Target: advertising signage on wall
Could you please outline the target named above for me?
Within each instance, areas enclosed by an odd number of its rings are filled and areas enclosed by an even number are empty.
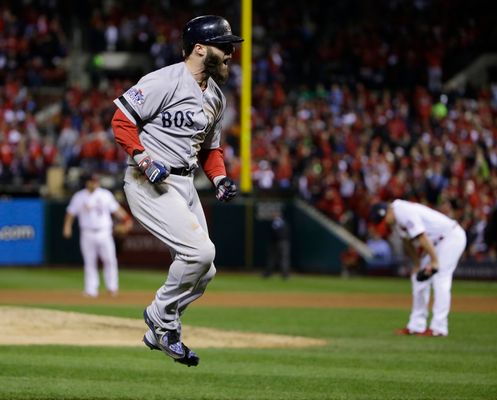
[[[38,264],[43,262],[44,219],[44,212],[42,200],[34,199],[16,199],[12,200],[0,200],[0,265],[31,264]]]

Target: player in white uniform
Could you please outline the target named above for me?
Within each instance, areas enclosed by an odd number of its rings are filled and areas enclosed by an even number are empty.
[[[448,316],[450,309],[452,280],[454,271],[466,246],[466,235],[464,230],[455,220],[451,219],[439,212],[421,204],[402,200],[396,200],[389,204],[385,203],[377,203],[371,208],[370,218],[373,223],[378,224],[383,222],[398,233],[403,240],[406,253],[414,261],[414,268],[411,276],[412,286],[412,308],[407,327],[398,331],[399,334],[414,334],[428,336],[448,336]],[[430,326],[427,330],[428,310],[431,288],[433,288],[434,299]],[[418,270],[424,270],[422,274],[429,278],[424,281],[419,281]]]
[[[63,236],[68,239],[72,236],[73,221],[77,216],[80,229],[80,247],[84,262],[84,294],[89,297],[98,297],[99,287],[98,259],[102,259],[104,281],[106,288],[111,295],[116,295],[118,291],[118,269],[115,244],[112,234],[113,224],[112,214],[122,221],[131,229],[132,221],[128,213],[123,209],[109,190],[99,187],[99,177],[94,174],[84,177],[85,188],[75,193],[71,199],[66,212],[63,228]]]
[[[237,186],[227,177],[220,140],[222,119],[225,108],[225,98],[217,83],[224,83],[228,77],[228,64],[234,51],[234,44],[244,40],[232,34],[230,24],[223,17],[208,15],[195,18],[187,23],[183,32],[184,61],[149,73],[115,101],[117,108],[112,124],[116,140],[130,154],[129,166],[126,172],[124,189],[133,215],[143,226],[162,241],[170,250],[173,259],[165,284],[157,290],[155,299],[144,311],[144,319],[149,328],[144,337],[144,342],[149,348],[161,350],[176,361],[191,366],[198,365],[199,357],[181,341],[181,316],[187,306],[202,295],[209,281],[214,277],[216,270],[214,266],[215,248],[209,237],[205,217],[193,181],[194,170],[201,165],[216,188],[216,196],[221,201],[228,201],[237,194]]]

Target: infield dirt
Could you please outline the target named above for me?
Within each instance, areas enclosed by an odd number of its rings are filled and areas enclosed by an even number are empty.
[[[0,345],[70,345],[93,346],[143,346],[141,339],[146,329],[143,320],[116,317],[102,316],[71,312],[35,308],[0,306],[0,318],[2,325],[0,332]],[[209,328],[191,327],[183,327],[182,339],[193,348],[278,348],[320,346],[326,344],[325,340],[283,335],[229,331]],[[26,330],[26,321],[29,321],[30,330]]]
[[[0,295],[0,309],[0,318],[2,325],[0,332],[0,345],[54,344],[108,346],[142,346],[141,340],[146,328],[142,320],[114,317],[23,307],[18,305],[99,305],[147,305],[151,300],[151,292],[137,291],[122,292],[116,298],[105,294],[97,298],[85,298],[77,291],[60,290],[44,291],[22,290],[1,290]],[[410,309],[410,297],[405,295],[379,295],[308,293],[236,293],[208,293],[195,302],[195,306],[240,307],[306,307],[329,308],[391,308]],[[193,348],[219,347],[228,348],[263,348],[320,346],[327,343],[323,340],[301,337],[270,334],[240,332],[187,326],[183,330],[183,340]],[[457,311],[486,312],[497,313],[497,302],[494,297],[462,296],[453,298],[452,310]],[[24,329],[29,320],[30,330]]]

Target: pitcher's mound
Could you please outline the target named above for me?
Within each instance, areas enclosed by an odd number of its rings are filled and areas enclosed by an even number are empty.
[[[17,307],[2,307],[0,309],[0,318],[2,325],[0,332],[0,345],[43,345],[48,344],[94,346],[142,346],[142,338],[147,327],[142,320],[116,317],[101,316],[71,312],[53,310]],[[216,329],[183,326],[182,340],[192,348],[271,348],[321,346],[327,344],[325,340],[293,336],[220,330]]]

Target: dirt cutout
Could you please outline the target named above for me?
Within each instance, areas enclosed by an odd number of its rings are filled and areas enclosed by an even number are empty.
[[[409,294],[394,294],[330,293],[272,293],[262,292],[254,293],[234,292],[222,293],[208,292],[195,302],[195,307],[204,306],[229,307],[274,308],[288,307],[299,308],[326,308],[399,309],[409,310],[411,306],[411,298]],[[0,304],[17,306],[22,305],[28,306],[51,305],[130,305],[143,306],[150,303],[154,295],[149,291],[121,291],[117,297],[112,297],[104,293],[98,298],[83,297],[79,291],[73,290],[39,290],[1,289],[0,294]],[[486,312],[497,313],[497,296],[486,296],[452,295],[451,311],[478,312]]]
[[[91,346],[124,346],[129,347],[144,346],[141,340],[146,328],[142,320],[116,317],[102,316],[71,312],[32,308],[1,306],[0,311],[0,345],[45,345],[49,344]],[[182,339],[192,348],[277,348],[322,346],[326,344],[325,340],[301,337],[272,334],[252,333],[186,326],[183,329]],[[29,330],[25,329],[29,322]]]

